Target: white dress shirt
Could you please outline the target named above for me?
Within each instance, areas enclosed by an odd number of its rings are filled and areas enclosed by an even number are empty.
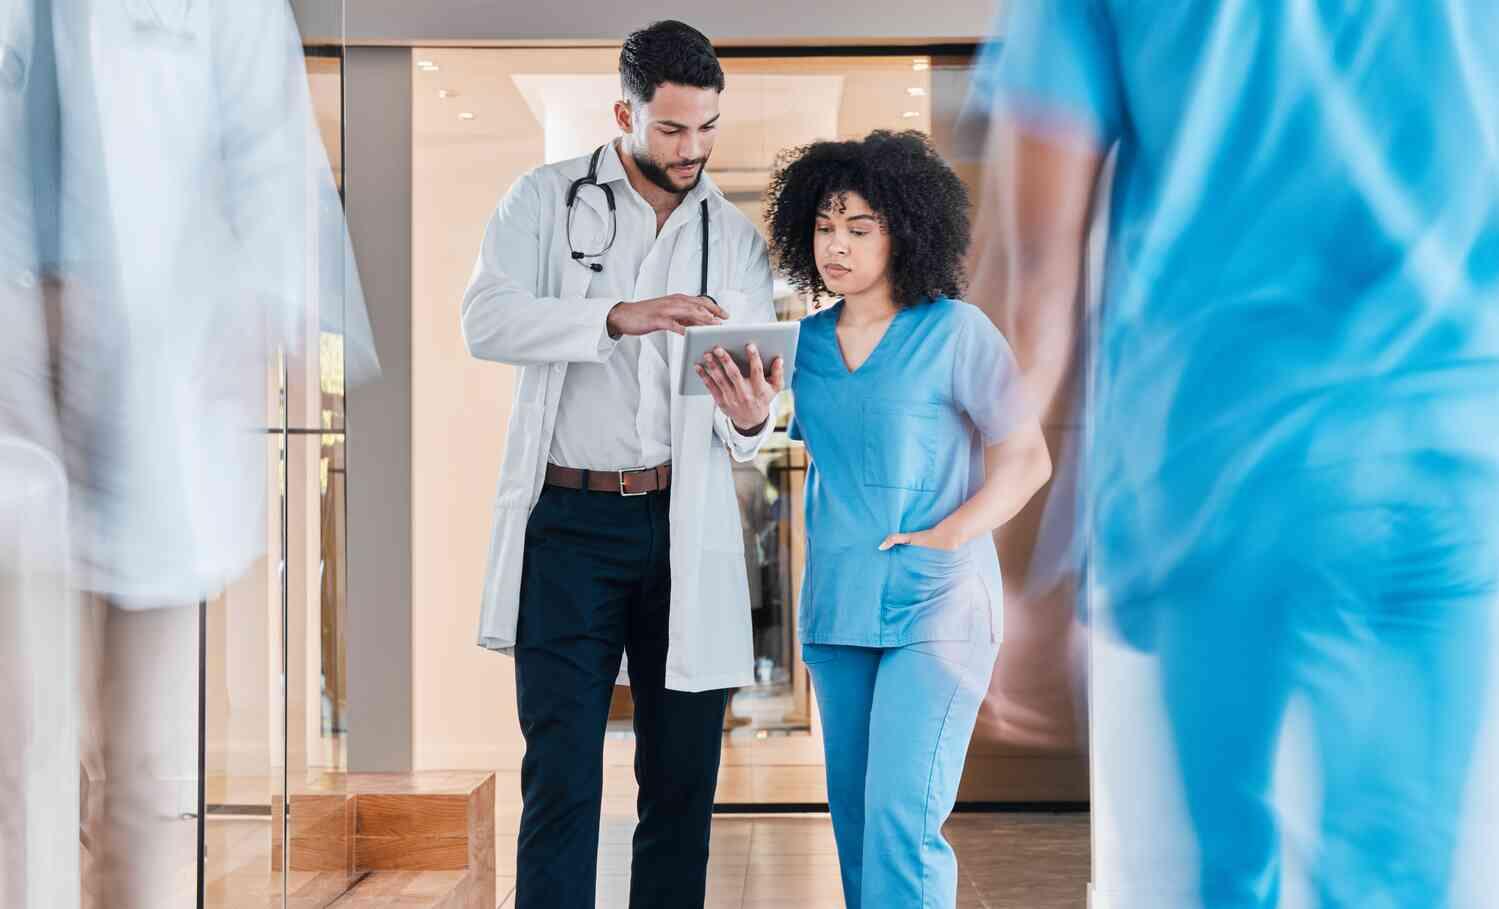
[[[610,339],[605,329],[600,339],[601,362],[571,364],[565,379],[548,461],[559,466],[592,470],[617,470],[655,466],[671,460],[670,385],[672,378],[667,369],[642,370],[641,357],[659,358],[663,364],[667,357],[664,333]],[[657,233],[656,212],[629,182],[616,143],[611,143],[599,161],[598,182],[612,188],[616,205],[617,231],[612,246],[600,257],[586,260],[604,266],[590,284],[590,297],[614,297],[624,303],[666,295],[666,269],[651,267],[656,260],[670,255],[672,229],[701,231],[699,204],[708,191],[708,183],[701,182],[689,192]],[[579,237],[580,248],[588,252],[586,239]]]
[[[660,373],[643,389],[640,366],[641,355],[666,357],[661,334],[611,340],[605,331],[599,350],[609,352],[600,363],[575,363],[565,378],[549,460],[551,464],[593,470],[616,470],[658,465],[671,459],[670,409],[664,406],[641,407],[645,397],[669,401],[669,375]],[[591,294],[629,302],[661,295],[642,288],[642,267],[658,245],[655,212],[628,181],[616,145],[612,142],[600,159],[599,184],[611,187],[616,203],[617,232],[612,245],[601,257],[586,260],[604,266],[591,283]],[[695,211],[701,183],[672,214],[674,218],[684,210]]]

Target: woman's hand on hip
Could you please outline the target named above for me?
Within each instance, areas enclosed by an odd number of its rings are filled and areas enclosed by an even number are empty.
[[[908,533],[894,533],[886,537],[878,549],[885,551],[901,545],[906,545],[946,551],[955,551],[965,543],[956,534],[946,531],[939,525],[939,527],[923,531]]]

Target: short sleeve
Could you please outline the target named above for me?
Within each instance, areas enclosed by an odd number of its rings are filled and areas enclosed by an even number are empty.
[[[996,22],[996,37],[985,46],[978,58],[968,101],[969,111],[1007,110],[1037,121],[1086,128],[1107,145],[1118,137],[1124,115],[1114,30],[1103,0],[1006,0]]]
[[[985,448],[1001,442],[1018,426],[1036,415],[1025,391],[1017,362],[1005,338],[982,311],[968,304],[961,304],[965,315],[957,339],[954,360],[953,394],[956,405],[965,413],[980,433]]]

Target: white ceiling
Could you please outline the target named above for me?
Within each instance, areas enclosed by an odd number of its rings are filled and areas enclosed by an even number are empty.
[[[620,93],[617,72],[617,48],[519,49],[421,49],[413,51],[413,61],[437,68],[414,69],[414,130],[418,147],[531,149],[532,166],[583,154],[616,135],[612,107]],[[727,87],[721,98],[722,126],[708,170],[725,192],[751,194],[762,190],[778,152],[819,139],[859,137],[876,128],[931,130],[931,71],[913,67],[926,57],[726,58]]]

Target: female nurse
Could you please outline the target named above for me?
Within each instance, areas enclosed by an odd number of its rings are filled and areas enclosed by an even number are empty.
[[[1015,515],[1050,476],[1050,460],[1036,415],[1027,407],[1010,347],[981,310],[958,299],[969,236],[968,201],[963,185],[921,134],[880,132],[861,141],[821,142],[784,154],[767,195],[771,246],[783,271],[800,290],[841,299],[803,320],[793,382],[796,410],[791,432],[811,454],[806,489],[807,554],[798,627],[823,722],[828,790],[846,904],[850,907],[953,907],[956,902],[958,864],[941,830],[955,802],[969,740],[996,661],[1001,631],[1002,582],[992,531]]]

